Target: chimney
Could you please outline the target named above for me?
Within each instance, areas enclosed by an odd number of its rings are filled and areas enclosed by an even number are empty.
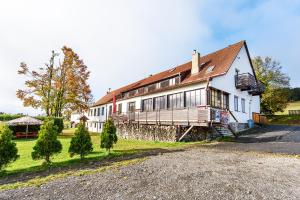
[[[200,53],[199,53],[195,50],[194,49],[192,56],[192,67],[191,74],[193,75],[198,73],[199,72],[200,62]]]

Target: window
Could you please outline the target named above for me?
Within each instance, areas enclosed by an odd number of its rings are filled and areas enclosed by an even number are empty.
[[[168,79],[169,80],[165,80],[161,82],[161,88],[164,88],[169,86],[170,80]]]
[[[238,97],[236,96],[234,96],[234,110],[237,111],[238,111]]]
[[[210,103],[212,107],[214,107],[221,108],[222,104],[221,103],[222,95],[221,91],[213,89],[211,89],[210,92],[211,93],[210,96]]]
[[[200,105],[204,105],[205,103],[205,90],[203,89],[196,89],[198,90],[189,91],[185,92],[185,107],[195,107]]]
[[[142,111],[152,111],[153,109],[153,99],[151,98],[143,100],[142,101]]]
[[[242,97],[241,102],[242,112],[245,113],[245,99],[243,98]]]
[[[128,112],[135,112],[135,102],[129,102],[128,105]]]
[[[98,123],[94,123],[94,128],[96,128],[97,124]]]
[[[162,97],[158,97],[154,98],[154,108],[155,110],[159,110],[166,109],[166,96],[160,96]]]
[[[96,116],[97,109],[95,107],[94,112],[94,116]]]
[[[156,88],[156,84],[152,84],[148,86],[148,92],[151,92],[155,90]]]
[[[101,112],[102,116],[104,116],[104,107],[102,107],[102,111]]]
[[[179,75],[178,77],[172,78],[170,80],[170,85],[175,85],[179,84],[180,80]]]
[[[208,73],[212,72],[215,66],[209,66],[206,71],[206,73]]]
[[[97,116],[100,116],[100,108],[98,108]]]
[[[177,108],[177,109],[179,108],[183,108],[184,106],[184,94],[182,93],[178,93],[176,94],[172,94],[167,96],[167,99],[168,103],[167,101],[168,107],[167,105],[168,109]]]
[[[110,105],[109,108],[109,114],[107,115],[111,116],[112,114],[112,105]]]
[[[229,95],[227,93],[223,93],[223,97],[222,106],[223,109],[229,109]]]
[[[222,91],[214,89],[210,89],[210,94],[208,98],[209,100],[210,98],[210,105],[213,107],[225,109],[228,109],[229,107],[229,97],[228,93],[226,93]]]
[[[121,114],[122,112],[122,103],[119,103],[118,106],[118,114]]]

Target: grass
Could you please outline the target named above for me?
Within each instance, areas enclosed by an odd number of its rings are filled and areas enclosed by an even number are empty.
[[[97,173],[99,172],[103,172],[110,169],[117,169],[124,166],[127,166],[132,165],[143,161],[147,158],[138,158],[136,159],[128,160],[124,161],[116,162],[109,166],[105,166],[94,169],[88,169],[82,170],[70,171],[54,174],[44,177],[39,177],[23,182],[19,182],[8,184],[0,185],[0,191],[5,190],[14,189],[22,187],[30,187],[34,186],[37,187],[50,181],[51,181],[63,178],[69,176],[79,176]]]
[[[105,150],[100,148],[100,138],[99,134],[95,133],[91,133],[92,140],[94,149],[92,153],[86,156],[86,161],[96,160],[127,155],[155,149],[166,149],[178,147],[184,147],[195,143],[164,142],[148,141],[129,140],[119,139],[117,143],[112,150],[109,156]],[[0,175],[0,177],[3,177],[15,174],[23,173],[28,172],[35,172],[47,170],[49,166],[43,165],[44,160],[32,160],[31,155],[32,149],[35,144],[36,139],[19,139],[15,140],[20,158],[14,162],[9,165]],[[59,140],[61,141],[63,148],[61,153],[56,155],[52,157],[51,161],[52,161],[51,167],[61,167],[81,163],[79,156],[75,156],[71,159],[68,153],[68,149],[70,144],[71,137],[73,134],[75,129],[68,129],[63,131],[63,135],[59,136]]]
[[[268,116],[268,120],[270,124],[274,124],[291,125],[300,125],[300,115],[275,115],[271,116]]]
[[[287,107],[285,108],[283,112],[278,112],[274,114],[276,115],[286,115],[290,114],[287,112],[290,110],[300,110],[300,101],[294,101],[296,102],[292,102],[288,103]]]

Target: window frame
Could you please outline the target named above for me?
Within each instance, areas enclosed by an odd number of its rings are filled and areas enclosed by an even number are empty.
[[[239,112],[239,105],[238,107],[239,97],[235,95],[234,96],[234,111]]]
[[[246,113],[246,102],[245,98],[241,98],[241,108],[243,113]]]

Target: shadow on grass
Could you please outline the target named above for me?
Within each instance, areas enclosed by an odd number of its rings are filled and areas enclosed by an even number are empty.
[[[0,185],[25,181],[39,177],[45,177],[53,174],[66,172],[72,170],[95,169],[100,167],[109,166],[115,162],[133,160],[131,159],[144,158],[150,156],[154,156],[162,154],[182,151],[186,150],[182,148],[173,149],[153,148],[151,149],[141,149],[119,150],[114,150],[109,154],[103,153],[98,156],[90,158],[86,158],[82,160],[78,158],[71,159],[67,161],[58,162],[54,162],[49,165],[45,165],[30,167],[25,169],[6,172],[6,171],[0,173]],[[90,154],[98,154],[101,152],[94,152]]]

